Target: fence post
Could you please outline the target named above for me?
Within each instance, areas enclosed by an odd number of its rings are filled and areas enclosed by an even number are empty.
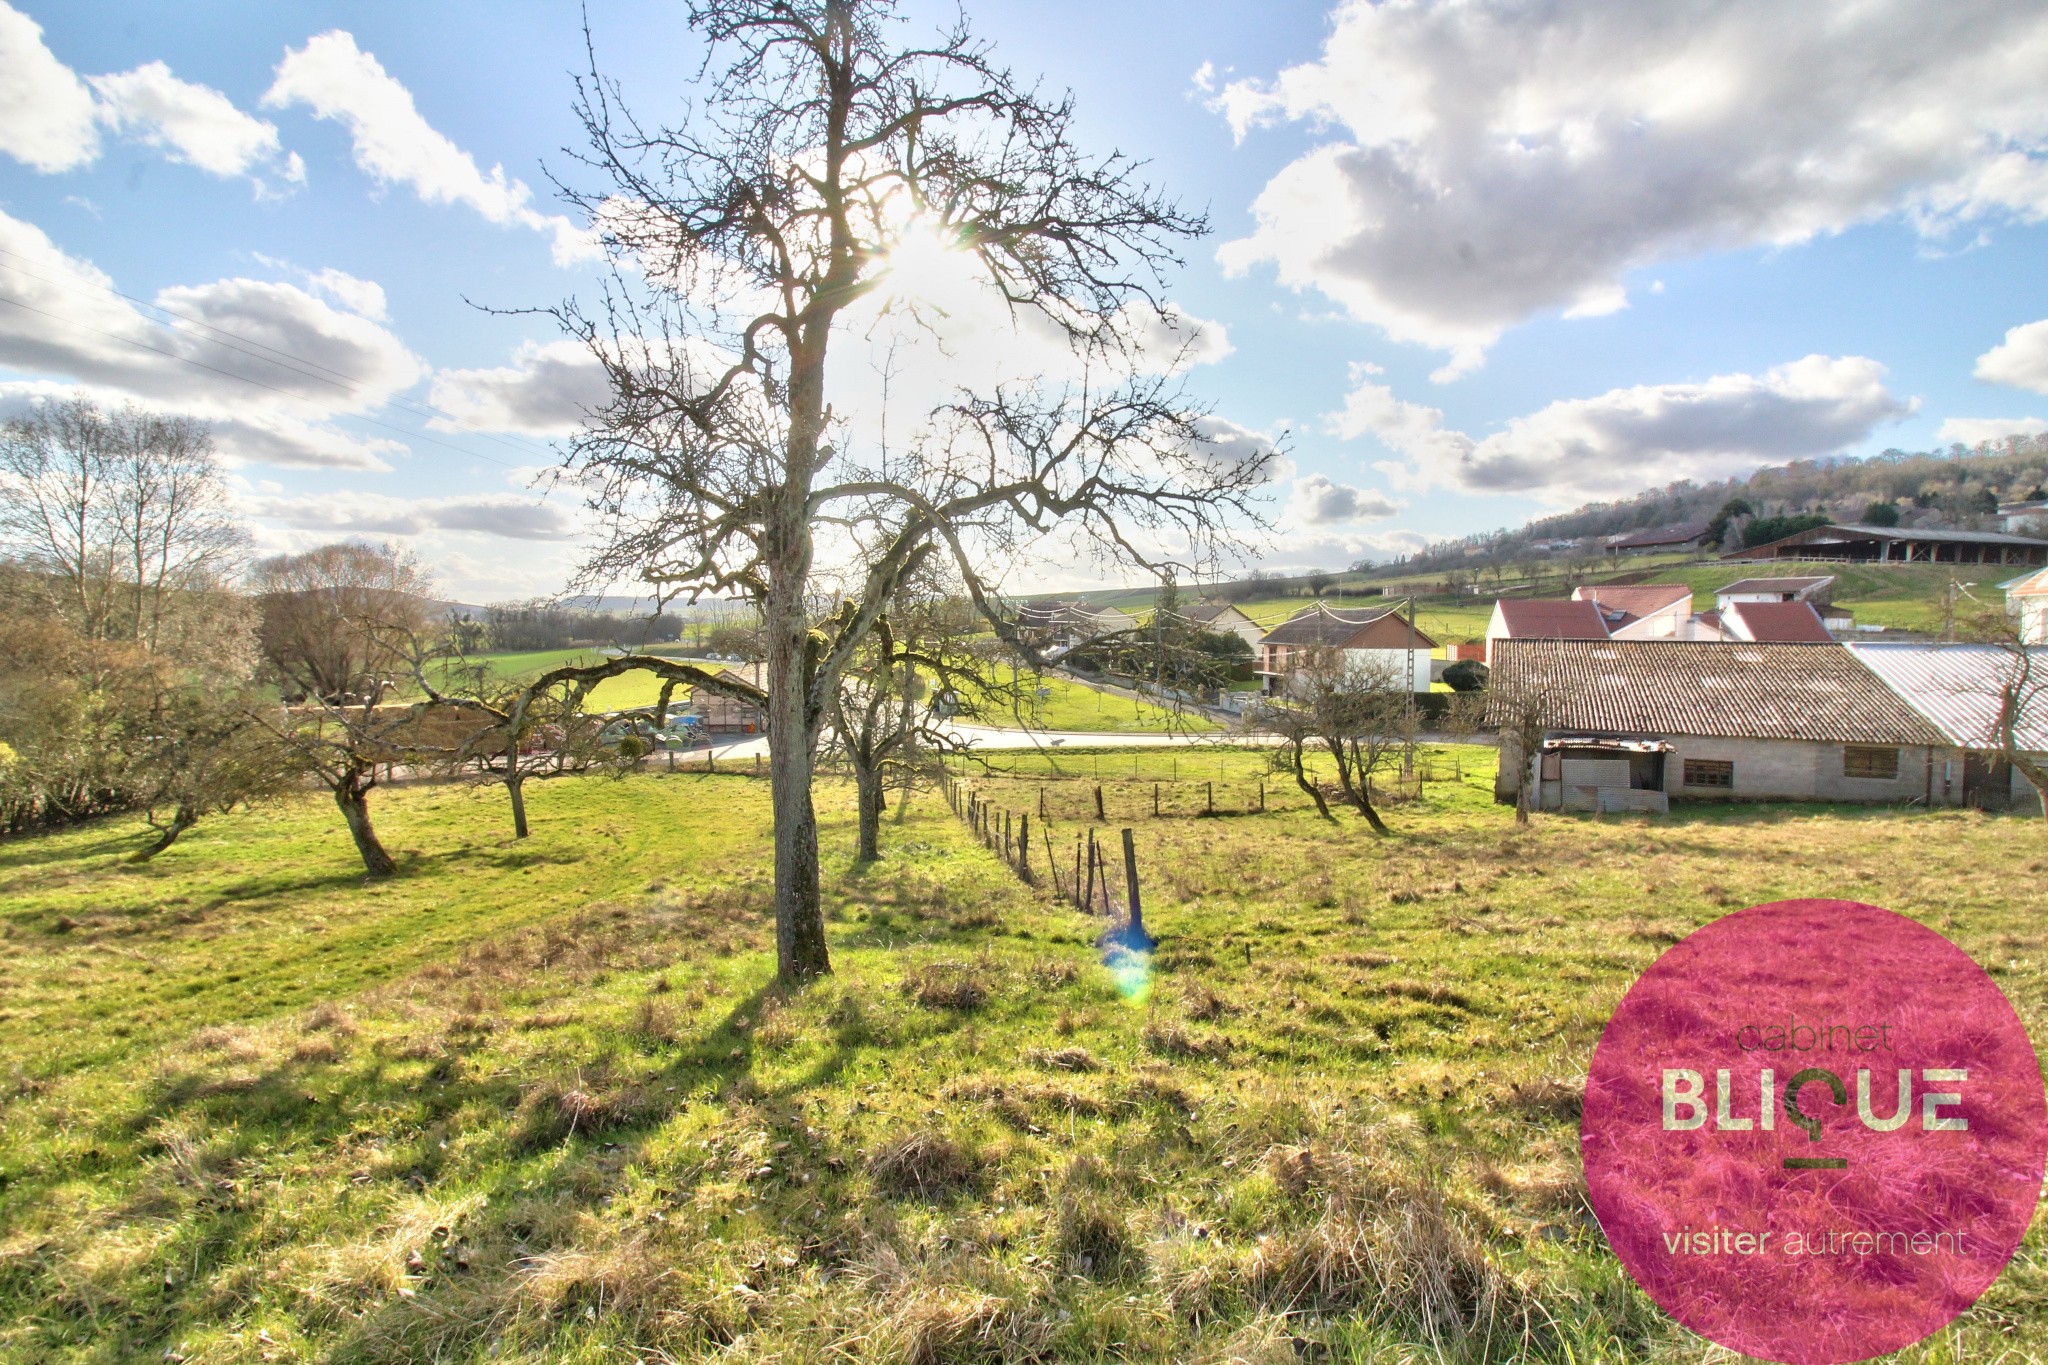
[[[1012,824],[1011,813],[1006,810],[1003,815],[1002,832],[1003,856],[1006,862],[1013,862],[1012,835]]]
[[[1042,783],[1037,792],[1038,813],[1042,822],[1047,818],[1045,791]]]
[[[1143,922],[1140,889],[1132,830],[1127,827],[1122,830],[1122,840],[1127,886],[1130,938],[1142,943],[1149,942],[1149,936],[1145,930]]]
[[[1070,895],[1077,909],[1083,908],[1081,900],[1082,852],[1082,837],[1078,832],[1075,837],[1074,868],[1070,889]]]
[[[1214,816],[1213,790],[1213,781],[1205,781],[1206,795],[1206,814]]]
[[[1019,816],[1019,833],[1016,848],[1016,857],[1019,874],[1027,884],[1032,880],[1029,868],[1029,822],[1030,816],[1028,812]]]
[[[1093,789],[1096,817],[1097,821],[1106,821],[1103,792],[1102,787],[1098,784]]]
[[[1258,778],[1258,808],[1259,812],[1263,813],[1265,809],[1265,790],[1263,777]]]
[[[1153,785],[1153,799],[1152,804],[1153,808],[1152,812],[1155,819],[1159,817],[1160,811],[1160,784],[1156,782]]]
[[[1085,904],[1089,912],[1093,912],[1097,871],[1096,843],[1094,828],[1088,830],[1087,886]]]

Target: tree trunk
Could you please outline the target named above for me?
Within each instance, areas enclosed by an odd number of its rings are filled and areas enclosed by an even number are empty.
[[[1378,814],[1370,800],[1369,776],[1365,785],[1361,785],[1357,794],[1357,804],[1360,812],[1377,835],[1384,837],[1391,837],[1391,831]]]
[[[2044,819],[2048,819],[2048,765],[2025,754],[2014,752],[2009,760],[2030,785],[2034,787],[2041,804]]]
[[[885,803],[882,775],[855,756],[853,762],[858,804],[858,841],[857,860],[864,863],[879,860],[879,826]]]
[[[369,876],[384,877],[395,875],[397,868],[395,862],[381,844],[374,830],[367,805],[367,797],[373,783],[365,782],[361,773],[349,773],[334,789],[335,800],[343,815]]]
[[[171,846],[183,832],[193,826],[199,818],[197,812],[187,805],[179,804],[170,823],[160,829],[159,838],[148,846],[132,855],[131,862],[145,863]]]
[[[1329,811],[1327,802],[1319,789],[1308,777],[1305,770],[1301,745],[1292,745],[1292,771],[1298,786],[1311,797],[1321,817],[1326,820],[1335,821]]]
[[[800,598],[772,592],[763,614],[769,700],[767,717],[773,823],[778,973],[784,982],[798,983],[829,974],[830,967],[821,906],[817,827],[811,789],[817,729],[809,711],[808,625]]]
[[[508,777],[505,784],[507,788],[512,811],[515,830],[515,838],[522,839],[529,837],[529,827],[523,793],[524,775],[515,769]]]

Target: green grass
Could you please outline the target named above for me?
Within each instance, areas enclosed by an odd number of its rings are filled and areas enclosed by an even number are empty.
[[[1068,732],[1113,734],[1215,731],[1219,724],[1198,713],[1177,714],[1167,709],[1097,689],[1063,674],[1045,674],[1038,682],[1049,695],[1035,698],[1031,674],[1018,675],[1026,697],[1017,705],[984,693],[970,696],[975,714],[961,718],[979,724]]]
[[[205,823],[149,866],[125,863],[138,830],[118,821],[0,845],[0,1045],[10,1066],[0,1130],[0,1360],[203,1361],[1051,1360],[1696,1362],[1710,1357],[1628,1285],[1582,1203],[1574,1091],[1606,1016],[1631,978],[1688,929],[1754,901],[1820,893],[1883,903],[1943,930],[1984,963],[2033,1030],[2048,1022],[2048,881],[2037,822],[1976,814],[1717,805],[1662,818],[1541,818],[1525,831],[1489,801],[1486,751],[1427,750],[1440,779],[1386,810],[1392,841],[1275,801],[1264,816],[1148,818],[1151,779],[1189,810],[1199,783],[1253,787],[1265,756],[1222,748],[1182,754],[1103,752],[1112,821],[1133,826],[1157,952],[1145,973],[1111,974],[1091,945],[1101,926],[1024,888],[928,797],[884,827],[885,860],[855,868],[845,790],[819,789],[834,978],[790,997],[774,990],[765,861],[766,787],[743,777],[568,779],[533,789],[534,838],[515,844],[495,794],[448,787],[379,792],[375,811],[406,872],[367,888],[332,807],[312,799]],[[2009,1360],[2048,1333],[2048,1244],[2040,1221],[2019,1258],[1959,1327],[1904,1361]],[[1096,778],[1070,753],[1005,755],[1012,772],[974,779],[984,794],[1022,813],[1045,791],[1055,848],[1069,849]],[[1451,1324],[1487,1305],[1530,1337],[1489,1339]]]
[[[605,656],[590,650],[565,650],[488,653],[469,656],[469,665],[486,664],[493,682],[522,682],[557,667],[603,663]],[[661,680],[650,673],[635,672],[601,681],[590,693],[586,703],[588,710],[600,713],[655,706],[659,699]],[[686,702],[686,689],[679,688],[675,701]]]

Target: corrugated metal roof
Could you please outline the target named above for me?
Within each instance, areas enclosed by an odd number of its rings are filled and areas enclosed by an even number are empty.
[[[1496,698],[1525,686],[1557,693],[1551,728],[1610,733],[1882,744],[1942,744],[1944,735],[1841,646],[1758,644],[1660,640],[1610,641],[1511,640],[1494,643],[1490,691]]]
[[[1607,638],[1608,630],[1598,605],[1592,601],[1557,599],[1500,599],[1496,605],[1511,639],[1560,639],[1601,640]]]
[[[1262,637],[1261,644],[1302,645],[1334,647],[1343,645],[1364,627],[1393,613],[1394,607],[1350,611],[1326,607],[1319,604],[1296,614]]]
[[[1993,748],[2002,694],[2009,682],[2018,686],[2021,698],[2019,740],[2029,750],[2048,751],[2048,650],[2032,649],[2026,661],[1995,645],[1861,642],[1849,646],[1855,657],[1914,709],[1934,723],[1953,743],[1970,748]]]

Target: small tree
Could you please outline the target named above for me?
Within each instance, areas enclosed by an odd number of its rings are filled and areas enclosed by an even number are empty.
[[[1980,683],[1981,695],[1973,708],[1989,712],[1980,741],[1982,748],[2020,773],[2040,797],[2044,818],[2048,818],[2048,649],[2027,642],[2022,621],[2011,611],[1979,603],[1979,609],[1964,616],[1960,632],[1966,640],[1993,650]]]
[[[889,786],[898,786],[905,800],[917,782],[935,777],[948,755],[967,751],[947,722],[954,713],[941,699],[965,699],[969,708],[1016,700],[1012,686],[1003,680],[995,657],[971,641],[972,612],[928,587],[924,595],[900,594],[841,677],[831,716],[832,747],[848,760],[855,780],[858,810],[857,859],[867,863],[879,858],[879,828]]]
[[[1310,794],[1324,818],[1331,818],[1327,801],[1305,773],[1305,750],[1317,745],[1331,756],[1343,799],[1358,810],[1375,833],[1384,837],[1392,834],[1373,803],[1371,781],[1415,741],[1418,714],[1396,668],[1377,661],[1360,663],[1335,648],[1317,647],[1305,650],[1298,665],[1288,676],[1285,696],[1248,714],[1250,727],[1278,737],[1298,785]]]
[[[1499,756],[1495,788],[1495,801],[1514,804],[1517,825],[1528,825],[1535,795],[1530,766],[1549,730],[1560,724],[1571,697],[1570,689],[1558,681],[1516,669],[1496,669],[1486,696],[1485,723],[1498,730]]]
[[[1336,575],[1324,570],[1312,570],[1304,576],[1304,582],[1312,596],[1319,599],[1325,595],[1330,588],[1337,580]]]
[[[429,634],[438,614],[429,597],[432,579],[413,556],[389,544],[378,547],[339,542],[301,553],[264,559],[253,567],[250,580],[259,605],[258,643],[266,669],[287,700],[303,699],[345,707],[384,690],[409,670],[408,648]]]
[[[291,748],[279,738],[279,726],[254,719],[270,706],[251,692],[225,695],[188,687],[168,694],[157,710],[149,734],[135,753],[139,803],[156,838],[132,858],[144,863],[165,850],[203,818],[281,796],[296,786],[299,776]]]

